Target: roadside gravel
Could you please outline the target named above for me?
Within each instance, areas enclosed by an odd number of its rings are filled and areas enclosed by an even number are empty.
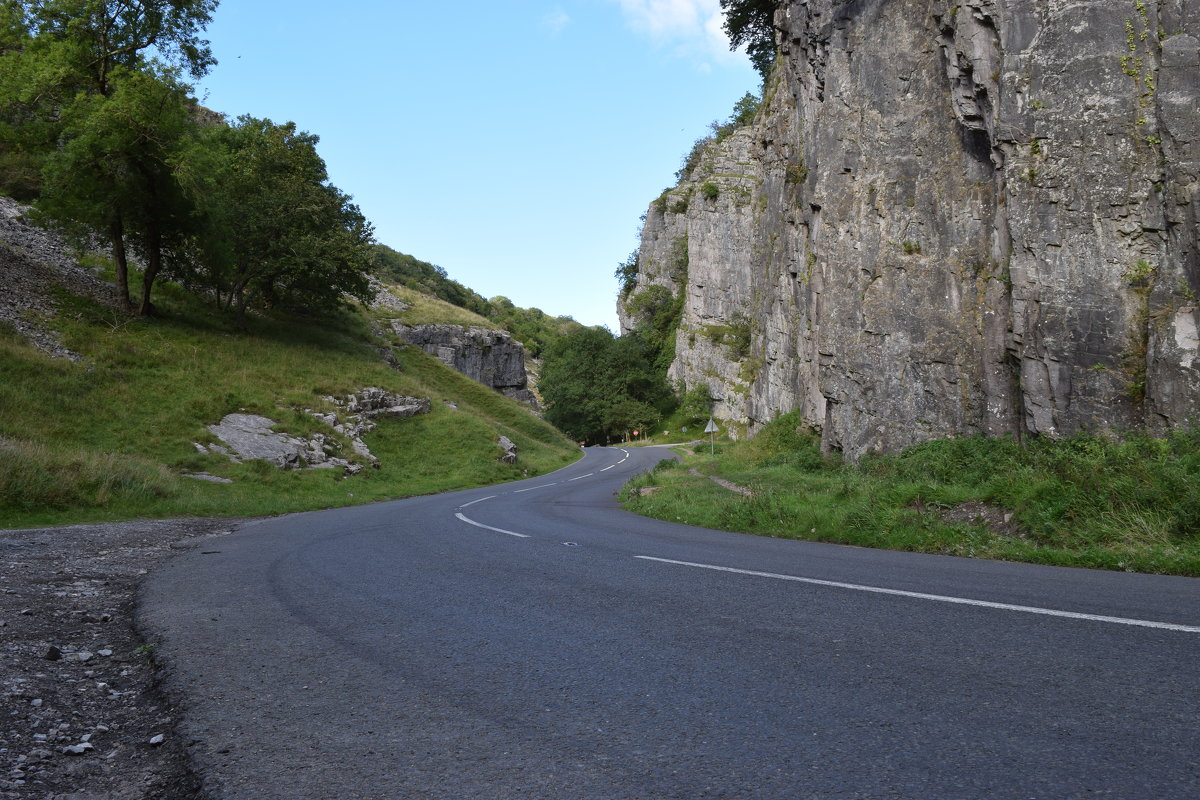
[[[175,551],[214,542],[212,538],[228,534],[246,520],[230,519],[182,519],[115,523],[28,530],[0,530],[0,798],[51,800],[197,800],[201,795],[176,729],[178,710],[159,692],[153,642],[144,641],[135,626],[136,600],[141,578]]]

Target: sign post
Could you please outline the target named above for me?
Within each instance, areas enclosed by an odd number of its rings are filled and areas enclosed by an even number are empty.
[[[710,455],[715,456],[715,434],[718,430],[718,428],[711,416],[703,432],[710,433]]]

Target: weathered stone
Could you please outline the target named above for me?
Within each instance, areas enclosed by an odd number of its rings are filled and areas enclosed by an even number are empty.
[[[455,370],[514,399],[536,408],[537,401],[529,386],[529,378],[526,370],[524,346],[505,331],[443,324],[409,326],[396,322],[392,324],[397,334],[408,343],[421,348]]]
[[[512,441],[505,436],[501,435],[498,440],[498,444],[505,453],[498,459],[502,462],[508,464],[516,464],[518,457],[517,453],[518,448]]]
[[[1200,409],[1200,214],[1200,0],[1148,0],[1135,6],[1110,0],[1064,6],[997,0],[959,2],[786,0],[775,17],[781,56],[755,123],[708,147],[696,168],[646,214],[636,287],[619,307],[623,332],[638,324],[631,299],[659,286],[686,297],[671,378],[690,387],[705,385],[716,400],[714,414],[751,432],[781,412],[796,410],[822,432],[824,446],[855,458],[868,451],[903,447],[929,438],[972,433],[1058,436],[1084,430],[1159,429],[1183,423]]]

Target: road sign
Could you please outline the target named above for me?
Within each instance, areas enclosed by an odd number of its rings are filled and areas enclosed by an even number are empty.
[[[718,428],[716,424],[712,418],[710,418],[703,432],[709,433],[713,433],[718,432]]]
[[[718,428],[711,416],[704,431],[710,434],[710,455],[715,455],[715,432],[718,432]]]

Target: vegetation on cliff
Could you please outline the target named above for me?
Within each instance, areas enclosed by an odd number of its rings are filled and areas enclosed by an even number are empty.
[[[623,496],[628,509],[656,517],[708,527],[774,536],[893,549],[1060,565],[1200,576],[1200,429],[1181,429],[1161,439],[1135,433],[1123,439],[1081,435],[1058,441],[1042,438],[1019,443],[1007,438],[976,437],[933,441],[893,454],[865,457],[856,465],[820,453],[820,436],[803,426],[795,412],[780,416],[751,440],[721,447],[712,458],[706,444],[681,465],[665,461],[654,473],[630,483]],[[750,489],[750,496],[733,493],[710,482],[706,476],[717,476]],[[645,496],[636,490],[649,484],[663,487]]]

